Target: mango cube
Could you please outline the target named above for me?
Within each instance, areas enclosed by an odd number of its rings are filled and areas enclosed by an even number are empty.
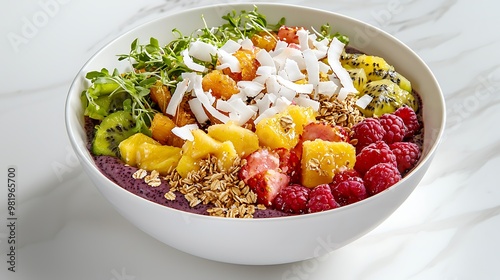
[[[266,146],[272,149],[281,148],[291,149],[298,143],[300,135],[302,134],[304,126],[309,123],[315,121],[317,113],[316,111],[309,107],[303,107],[295,105],[289,105],[286,110],[271,117],[262,119],[256,126],[256,133],[262,146]]]
[[[302,167],[301,178],[301,184],[309,188],[313,188],[321,184],[326,184],[332,182],[334,175],[343,169],[353,169],[356,159],[356,151],[354,146],[345,142],[332,142],[319,139],[312,141],[304,141],[302,150],[301,169]]]
[[[250,130],[237,125],[231,122],[224,124],[217,124],[213,125],[208,128],[208,135],[217,140],[221,142],[230,141],[233,145],[239,157],[243,157],[250,154],[255,151],[259,149],[259,140],[258,136],[254,132]]]
[[[177,173],[183,178],[186,178],[189,172],[192,171],[196,171],[200,170],[199,159],[195,159],[188,155],[183,154],[180,159],[176,168]]]
[[[142,133],[137,133],[122,141],[119,145],[120,154],[123,161],[127,164],[131,166],[137,166],[138,160],[141,156],[138,147],[144,143],[148,143],[156,145],[160,145],[160,143],[148,136]]]
[[[119,144],[120,153],[123,161],[127,164],[149,171],[155,170],[164,175],[168,173],[172,168],[176,167],[181,157],[181,149],[177,147],[162,145],[150,137],[141,133],[137,133],[126,139]]]
[[[198,129],[191,132],[193,133],[194,141],[186,141],[182,148],[182,157],[176,168],[177,172],[184,178],[190,170],[197,170],[198,161],[205,159],[210,155],[215,156],[222,164],[225,169],[229,169],[238,157],[236,150],[232,142],[228,141],[223,142],[216,140],[204,132],[203,130]]]

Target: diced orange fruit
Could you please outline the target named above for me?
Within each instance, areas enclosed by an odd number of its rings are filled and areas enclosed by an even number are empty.
[[[249,81],[253,80],[256,76],[256,72],[261,63],[256,60],[254,50],[250,50],[240,49],[233,54],[234,58],[235,56],[239,62],[241,70],[239,73],[234,73],[227,71],[229,68],[224,69],[231,78],[236,81]]]
[[[321,184],[326,184],[332,182],[334,175],[344,169],[353,169],[356,159],[355,147],[349,143],[343,142],[332,142],[319,139],[312,141],[304,141],[302,150],[301,169],[302,167],[301,178],[301,184],[307,187],[313,188]]]
[[[315,120],[317,113],[311,108],[294,105],[290,105],[286,110],[272,117],[262,119],[256,126],[256,133],[259,139],[261,146],[266,146],[272,149],[281,148],[291,149],[298,143],[300,135],[303,131],[303,127],[307,124]]]
[[[164,145],[169,144],[169,142],[172,142],[172,138],[178,137],[172,133],[172,129],[176,126],[173,120],[167,116],[161,113],[155,114],[150,127],[152,136],[152,138]]]
[[[214,97],[226,100],[230,98],[234,94],[238,93],[239,91],[235,81],[229,76],[225,74],[219,70],[214,70],[204,76],[202,80],[202,87],[204,91],[211,91]]]
[[[160,108],[161,112],[165,113],[165,111],[171,98],[171,94],[168,88],[164,85],[158,80],[150,89],[150,96],[152,100],[156,103],[157,103]]]
[[[156,170],[162,175],[166,174],[173,168],[177,166],[177,164],[181,157],[181,149],[177,147],[162,145],[149,136],[141,133],[137,133],[126,139],[119,144],[120,153],[123,161],[127,164],[150,171]]]
[[[253,35],[251,39],[254,45],[258,48],[264,49],[269,52],[275,49],[276,44],[278,40],[276,35],[274,34],[270,34],[265,32],[261,32],[261,33]]]
[[[229,122],[225,124],[219,124],[211,125],[208,129],[208,135],[217,140],[221,142],[230,141],[233,145],[239,157],[243,157],[250,154],[255,151],[259,149],[259,140],[256,134],[252,131],[248,129],[242,127],[232,122]]]

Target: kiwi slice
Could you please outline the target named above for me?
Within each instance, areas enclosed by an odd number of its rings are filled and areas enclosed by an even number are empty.
[[[90,118],[98,120],[102,120],[111,113],[116,111],[123,110],[123,103],[127,96],[127,92],[118,92],[111,95],[107,95],[96,98],[92,102],[88,102],[84,94],[82,98],[82,102],[84,105],[85,110],[84,114]],[[85,100],[85,103],[83,103],[83,100]]]
[[[124,140],[136,133],[136,126],[131,113],[124,111],[117,111],[106,116],[103,120],[96,128],[95,135],[92,144],[92,153],[96,155],[104,155],[120,157],[118,145]]]
[[[372,97],[372,101],[363,109],[359,109],[366,117],[379,117],[386,113],[391,113],[400,107],[405,106],[410,106],[416,111],[418,106],[413,95],[405,90],[401,89],[398,85],[391,81],[384,78],[383,80],[373,81],[366,84],[362,93],[361,96],[366,94]]]

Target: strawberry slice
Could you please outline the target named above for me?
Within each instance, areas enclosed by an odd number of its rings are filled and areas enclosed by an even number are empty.
[[[279,40],[284,41],[290,44],[299,44],[299,39],[297,33],[298,30],[305,29],[302,27],[290,26],[286,26],[284,25],[279,28],[277,35],[279,39]]]
[[[248,184],[248,180],[258,174],[263,172],[267,170],[278,170],[280,166],[280,159],[279,155],[275,152],[267,149],[261,149],[252,153],[245,158],[246,162],[241,168],[239,174],[239,178]]]
[[[304,126],[303,132],[300,137],[298,144],[294,148],[293,150],[298,156],[300,159],[302,152],[302,145],[303,141],[319,139],[332,142],[349,142],[350,140],[349,134],[342,126],[334,125],[329,123],[323,122],[313,122]]]
[[[249,179],[247,183],[250,188],[257,196],[257,203],[262,204],[266,206],[272,206],[273,202],[275,198],[281,190],[281,189],[289,185],[290,180],[289,176],[278,171],[269,169],[259,173],[253,176]]]
[[[301,164],[300,159],[294,151],[289,150],[285,148],[278,148],[273,151],[278,154],[279,158],[279,169],[282,173],[287,174],[290,178],[291,182],[296,182],[294,183],[300,182],[300,176]]]

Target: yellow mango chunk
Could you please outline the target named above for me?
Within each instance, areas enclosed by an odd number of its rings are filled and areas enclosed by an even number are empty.
[[[120,154],[123,161],[127,164],[131,166],[137,166],[138,162],[137,158],[141,156],[138,147],[144,143],[148,143],[156,145],[160,145],[160,143],[156,141],[152,138],[142,133],[137,133],[122,141],[119,145]]]
[[[208,135],[213,138],[221,142],[230,141],[233,145],[239,157],[243,157],[250,154],[255,151],[259,149],[259,140],[258,136],[254,132],[250,130],[237,125],[231,122],[224,124],[217,124],[213,125],[208,128]]]
[[[187,175],[189,167],[195,166],[199,160],[205,159],[210,155],[215,156],[222,164],[225,169],[229,169],[234,162],[239,157],[234,146],[231,141],[226,141],[222,142],[217,140],[207,134],[202,130],[198,129],[191,132],[193,133],[194,139],[193,141],[186,141],[182,148],[183,153],[181,161],[182,165],[180,163],[176,169],[180,175],[184,174]]]
[[[188,155],[184,154],[180,159],[176,168],[176,170],[178,173],[182,178],[186,178],[189,172],[192,171],[198,171],[200,168],[199,162],[200,160],[199,159],[195,159]]]
[[[302,167],[301,180],[303,185],[309,188],[313,188],[321,184],[326,184],[331,182],[335,174],[345,168],[350,169],[354,167],[356,159],[355,147],[347,142],[333,142],[317,139],[313,141],[304,141],[302,150],[301,169]]]
[[[315,120],[317,113],[311,107],[303,107],[295,105],[290,105],[286,110],[274,116],[260,120],[256,126],[256,133],[259,139],[261,146],[266,146],[272,149],[279,148],[283,148],[290,149],[298,143],[299,138],[303,131],[303,127],[307,124]]]
[[[181,157],[181,149],[177,147],[162,145],[150,137],[141,133],[137,133],[121,142],[119,145],[120,153],[124,162],[130,165],[149,171],[155,170],[164,175],[168,173],[172,168],[176,167]]]
[[[157,170],[161,175],[165,175],[175,167],[176,167],[181,157],[181,149],[177,147],[162,145],[156,145],[148,143],[144,143],[140,145],[139,150],[140,159],[138,159],[138,167],[148,171]]]

